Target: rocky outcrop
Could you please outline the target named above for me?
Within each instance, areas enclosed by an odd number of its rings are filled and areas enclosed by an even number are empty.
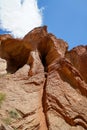
[[[73,48],[70,52],[69,50],[66,54],[66,57],[70,60],[73,65],[81,74],[86,83],[87,83],[87,46],[79,46],[75,48]]]
[[[49,72],[47,77],[46,92],[46,107],[47,117],[47,121],[49,125],[49,129],[60,130],[71,130],[73,129],[78,130],[79,129],[83,130],[81,127],[87,128],[87,91],[87,84],[82,80],[80,75],[78,71],[72,66],[72,64],[65,59],[61,59],[61,60],[57,62],[49,67]]]
[[[2,34],[4,35],[0,35],[0,41],[8,39],[11,39],[13,37],[9,34]]]
[[[37,56],[37,65],[39,66],[38,71],[39,72],[38,74],[33,76],[34,77],[28,77],[28,74],[29,66],[25,65],[14,74],[10,75],[11,74],[2,75],[2,77],[0,77],[0,115],[0,126],[1,124],[0,130],[27,130],[25,129],[32,130],[47,130],[46,122],[45,121],[45,117],[43,112],[42,101],[43,91],[45,80],[44,73],[44,69],[42,65]],[[2,103],[1,101],[2,99]]]
[[[16,39],[10,38],[6,40],[0,39],[1,43],[0,50],[0,56],[6,60],[0,59],[1,66],[0,64],[0,130],[86,130],[87,128],[87,76],[86,61],[87,47],[85,46],[76,47],[70,51],[67,50],[68,44],[61,39],[57,39],[54,35],[47,32],[47,26],[36,28],[30,32],[22,39]],[[13,74],[8,73],[8,68],[11,68],[9,72],[13,72]],[[6,69],[6,62],[7,60],[7,72]]]

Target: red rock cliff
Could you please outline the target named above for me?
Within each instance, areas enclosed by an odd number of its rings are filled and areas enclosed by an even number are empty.
[[[57,39],[54,35],[47,32],[47,26],[36,28],[30,32],[22,39],[13,39],[12,37],[5,35],[0,37],[0,43],[1,41],[0,50],[0,54],[1,58],[6,59],[4,60],[0,59],[0,130],[58,130],[87,130],[87,66],[87,46],[79,46],[75,48],[70,51],[67,50],[68,46],[66,42],[61,39]],[[6,67],[6,62],[7,64],[7,70]],[[8,73],[8,69],[9,71],[11,73]]]

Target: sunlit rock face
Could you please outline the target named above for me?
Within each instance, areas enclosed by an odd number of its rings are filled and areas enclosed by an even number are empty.
[[[56,38],[52,33],[48,33],[46,25],[42,27],[39,27],[34,29],[30,32],[22,39],[15,39],[11,36],[7,34],[8,35],[0,35],[0,58],[1,56],[0,63],[0,130],[40,130],[87,130],[87,73],[87,46],[78,46],[68,52],[68,44],[61,39]]]
[[[86,83],[87,83],[87,46],[80,46],[73,48],[73,49],[68,52],[67,51],[66,57],[70,60],[73,65],[81,74]]]

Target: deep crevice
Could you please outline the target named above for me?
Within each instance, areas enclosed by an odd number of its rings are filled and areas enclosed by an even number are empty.
[[[46,90],[47,78],[47,74],[45,74],[45,81],[44,85],[43,90],[42,103],[43,111],[45,118],[45,120],[47,128],[49,128],[47,117],[47,110],[46,97]]]

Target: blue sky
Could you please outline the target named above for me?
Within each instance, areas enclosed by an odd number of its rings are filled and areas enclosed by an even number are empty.
[[[44,11],[43,12],[43,23],[47,25],[48,25],[48,30],[54,34],[59,38],[61,38],[68,42],[69,46],[69,48],[72,48],[80,44],[82,44],[87,45],[87,0],[39,0],[39,4],[40,8],[41,6],[45,7]]]
[[[47,25],[48,27],[48,31],[54,34],[59,38],[64,39],[67,43],[68,41],[69,47],[70,49],[76,46],[81,44],[83,45],[87,45],[87,0],[38,0],[38,4],[39,8],[44,7],[43,14],[43,25]],[[7,33],[4,31],[0,30],[0,33]]]

